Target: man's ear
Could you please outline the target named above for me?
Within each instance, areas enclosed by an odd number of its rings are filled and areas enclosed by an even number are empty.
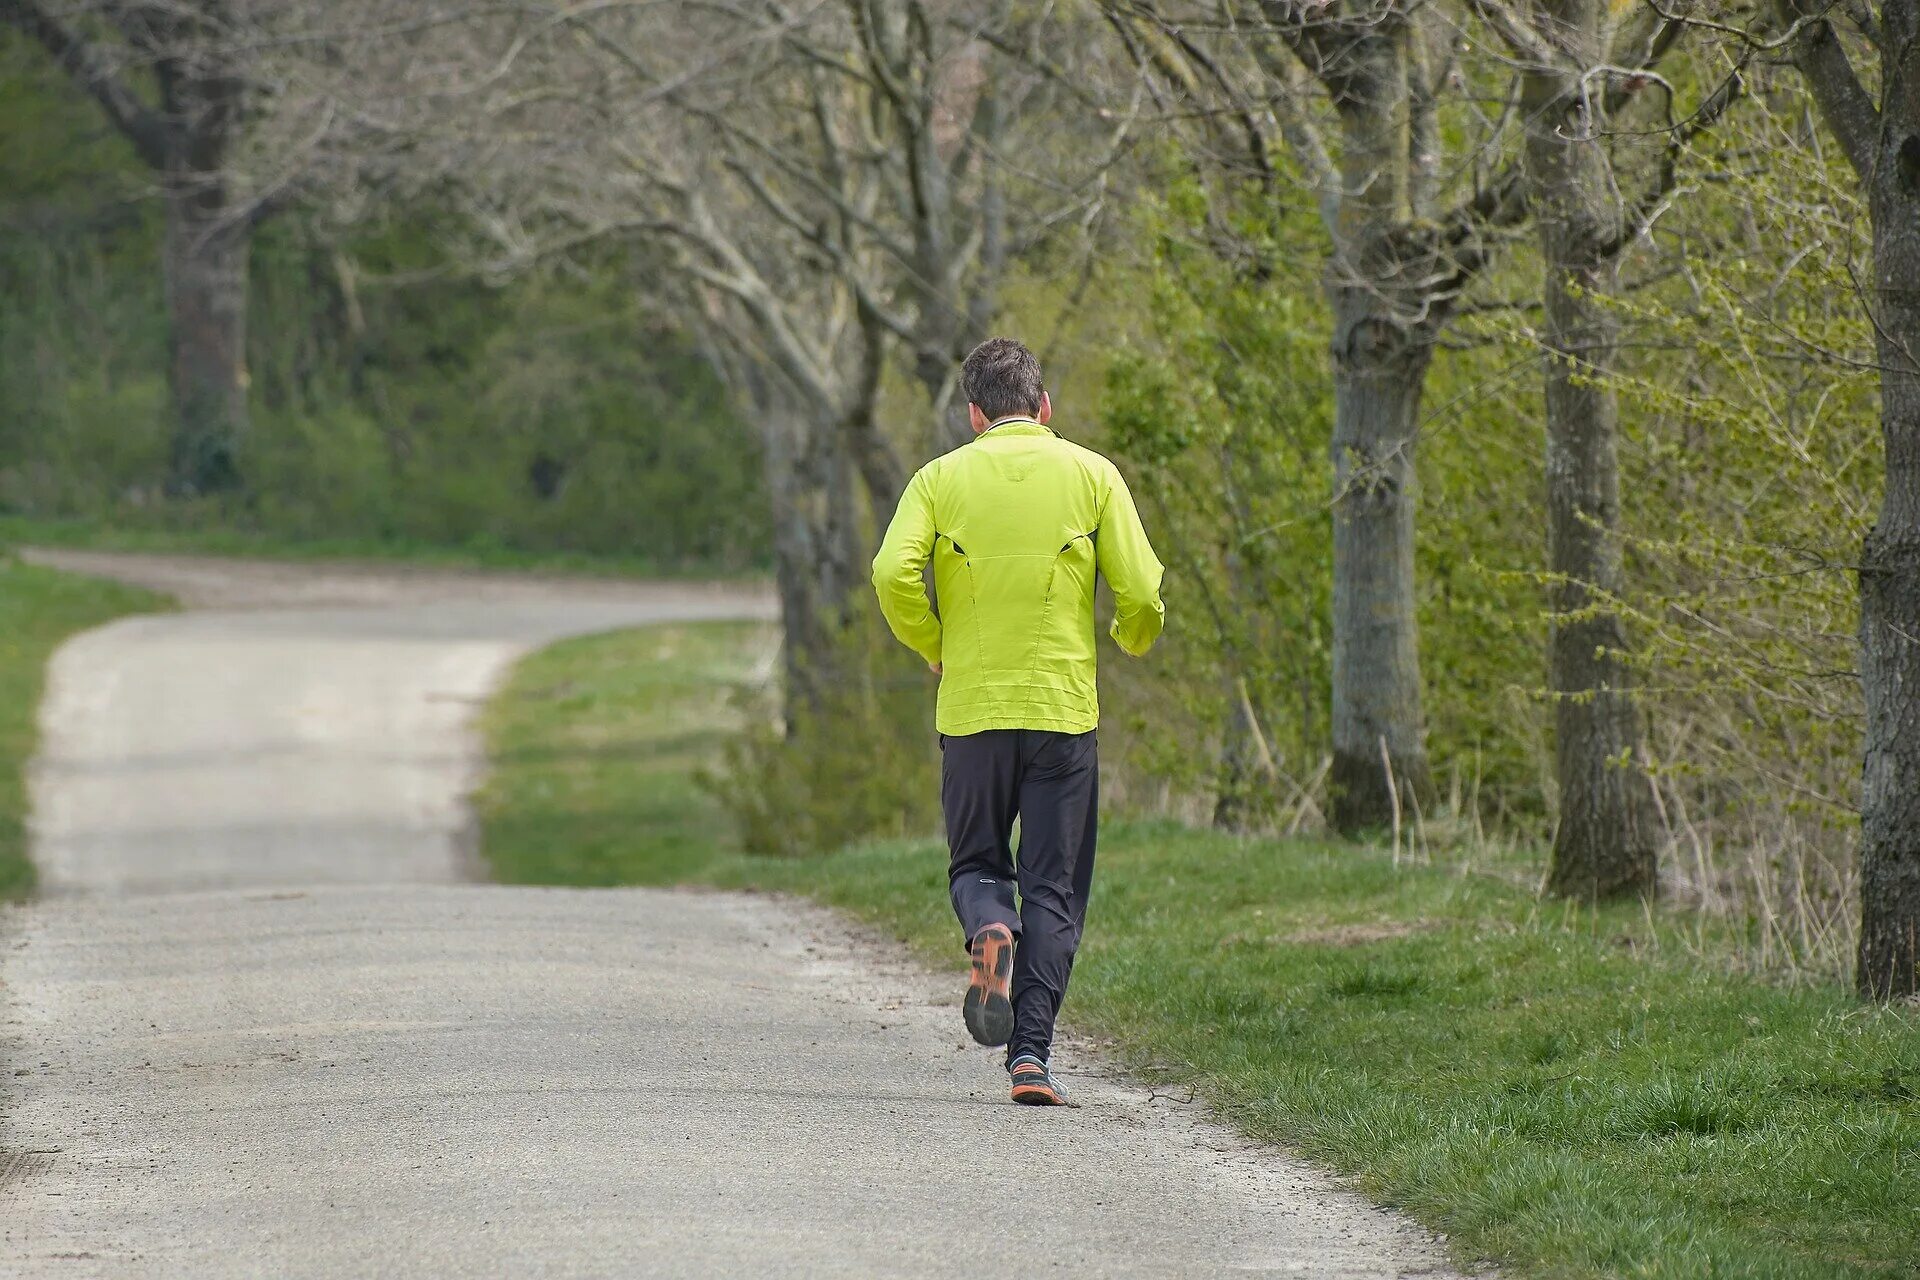
[[[968,402],[968,418],[972,430],[977,436],[987,430],[991,422],[978,405]]]
[[[1052,415],[1052,407],[1050,396],[1043,390],[1040,406],[1034,416],[1036,421],[1043,425],[1048,424]]]

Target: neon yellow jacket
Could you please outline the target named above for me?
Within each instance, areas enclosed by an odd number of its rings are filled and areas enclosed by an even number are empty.
[[[918,470],[902,497],[873,564],[873,580],[882,611],[895,636],[929,662],[943,665],[935,716],[938,732],[958,736],[1000,727],[1085,732],[1098,724],[1094,619],[1095,571],[1106,578],[1117,604],[1110,634],[1124,652],[1143,655],[1162,631],[1164,612],[1159,590],[1164,572],[1149,543],[1124,480],[1113,463],[1028,419],[1010,419]],[[935,616],[926,594],[922,572],[931,555],[940,613]]]

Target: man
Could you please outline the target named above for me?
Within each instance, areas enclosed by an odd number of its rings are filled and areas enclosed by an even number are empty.
[[[1006,1045],[1014,1102],[1061,1106],[1067,1096],[1048,1068],[1053,1029],[1082,932],[1094,864],[1097,815],[1095,573],[1106,577],[1116,604],[1111,636],[1125,653],[1142,656],[1162,630],[1161,573],[1123,478],[1107,458],[1061,439],[1047,427],[1053,411],[1034,355],[1018,341],[994,337],[970,352],[961,369],[974,441],[924,466],[908,484],[874,563],[872,581],[894,636],[921,655],[940,678],[936,719],[943,753],[942,802],[951,854],[949,890],[973,963],[962,1011],[969,1031],[982,1045]],[[932,559],[939,615],[927,599],[922,573]],[[1017,869],[1009,845],[1015,816],[1022,822]]]

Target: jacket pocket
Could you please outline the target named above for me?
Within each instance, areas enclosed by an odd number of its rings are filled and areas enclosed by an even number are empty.
[[[1034,660],[1036,666],[1080,663],[1093,658],[1092,625],[1092,599],[1095,569],[1095,555],[1091,534],[1081,534],[1067,540],[1051,559],[1041,621],[1037,629]]]
[[[979,619],[979,593],[975,567],[965,550],[948,534],[937,534],[935,540],[933,561],[936,594],[943,628],[943,662],[953,654],[955,645],[966,645],[965,633],[971,631],[976,655],[983,656],[984,647]]]

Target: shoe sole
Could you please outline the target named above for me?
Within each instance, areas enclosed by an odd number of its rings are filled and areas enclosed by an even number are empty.
[[[1050,1085],[1040,1084],[1015,1084],[1011,1091],[1012,1101],[1020,1105],[1035,1106],[1062,1106],[1067,1105],[1066,1099]]]
[[[1011,931],[1003,925],[985,927],[975,938],[970,948],[972,963],[970,982],[963,1004],[963,1018],[974,1041],[987,1046],[1001,1046],[1008,1043],[1013,1029],[1013,1014],[1009,995],[1014,945]]]

